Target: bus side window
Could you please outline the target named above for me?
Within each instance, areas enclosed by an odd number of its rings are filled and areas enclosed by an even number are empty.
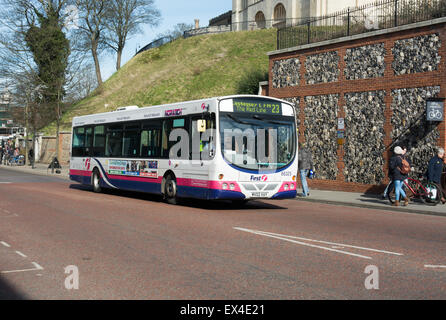
[[[141,133],[141,140],[140,147],[141,157],[146,158],[161,158],[161,129],[160,125],[158,120],[158,122],[152,122],[143,124],[143,129]]]
[[[73,157],[83,157],[85,152],[85,128],[83,127],[77,127],[79,128],[74,128],[73,133],[72,154]]]
[[[106,148],[105,153],[107,157],[122,157],[122,141],[123,136],[122,125],[115,125],[107,128],[106,141]]]
[[[101,126],[96,126],[94,129],[93,151],[93,155],[96,157],[104,157],[105,155],[105,128],[102,124]]]
[[[125,128],[123,139],[123,152],[122,152],[124,157],[138,157],[140,156],[138,147],[139,143],[140,125],[126,125]]]
[[[85,150],[84,155],[88,157],[93,155],[93,148],[92,150],[93,144],[93,128],[91,127],[89,127],[85,129]]]

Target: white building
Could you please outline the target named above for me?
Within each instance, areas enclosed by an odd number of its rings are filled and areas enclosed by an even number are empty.
[[[377,0],[233,0],[232,19],[233,31],[250,30],[261,28],[280,27],[286,25],[294,25],[304,21],[309,17],[315,17],[327,15],[340,11],[349,7],[356,7],[375,2]]]

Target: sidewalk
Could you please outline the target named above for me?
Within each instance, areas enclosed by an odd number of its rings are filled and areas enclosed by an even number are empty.
[[[301,197],[299,192],[296,200],[301,201],[349,206],[373,209],[387,210],[397,212],[403,212],[441,216],[446,217],[446,205],[439,204],[435,206],[426,205],[417,200],[409,203],[407,207],[402,206],[398,207],[393,207],[387,199],[381,199],[381,195],[334,191],[333,191],[310,190],[310,197]]]
[[[52,175],[51,171],[53,170],[47,168],[50,165],[46,164],[36,163],[34,168],[33,170],[31,166],[25,165],[27,166],[14,166],[0,165],[0,169],[4,169],[8,170],[19,171],[25,173],[40,175],[47,176],[57,177],[63,179],[69,180],[69,165],[62,165],[62,169],[58,169],[62,172],[60,174],[56,174],[56,169],[54,169],[54,173]]]

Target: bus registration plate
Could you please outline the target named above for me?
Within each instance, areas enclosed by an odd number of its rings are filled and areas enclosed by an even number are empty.
[[[268,193],[266,192],[252,192],[252,197],[268,197]]]

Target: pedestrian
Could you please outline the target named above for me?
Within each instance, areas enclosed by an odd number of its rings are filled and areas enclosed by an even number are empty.
[[[427,176],[428,182],[432,182],[436,184],[437,184],[438,188],[437,192],[440,192],[441,196],[441,201],[444,205],[446,202],[445,195],[443,189],[441,185],[441,176],[443,171],[444,163],[444,157],[445,151],[443,148],[439,148],[436,155],[430,160],[428,165]]]
[[[4,150],[3,152],[3,148],[4,147],[0,146],[0,166],[2,164],[3,156]]]
[[[394,148],[394,155],[390,161],[390,168],[393,182],[395,190],[395,201],[393,206],[400,206],[400,199],[404,199],[404,206],[408,206],[409,200],[403,188],[403,182],[408,178],[408,174],[411,170],[411,164],[409,160],[405,155],[405,153],[401,147],[398,146]]]
[[[298,161],[298,167],[303,191],[302,196],[305,197],[309,196],[309,190],[306,178],[307,178],[309,171],[312,170],[314,171],[313,160],[311,152],[308,150],[305,143],[301,142],[300,144],[299,142]]]
[[[33,148],[30,148],[29,153],[28,151],[29,164],[32,166],[34,163],[34,152]]]

